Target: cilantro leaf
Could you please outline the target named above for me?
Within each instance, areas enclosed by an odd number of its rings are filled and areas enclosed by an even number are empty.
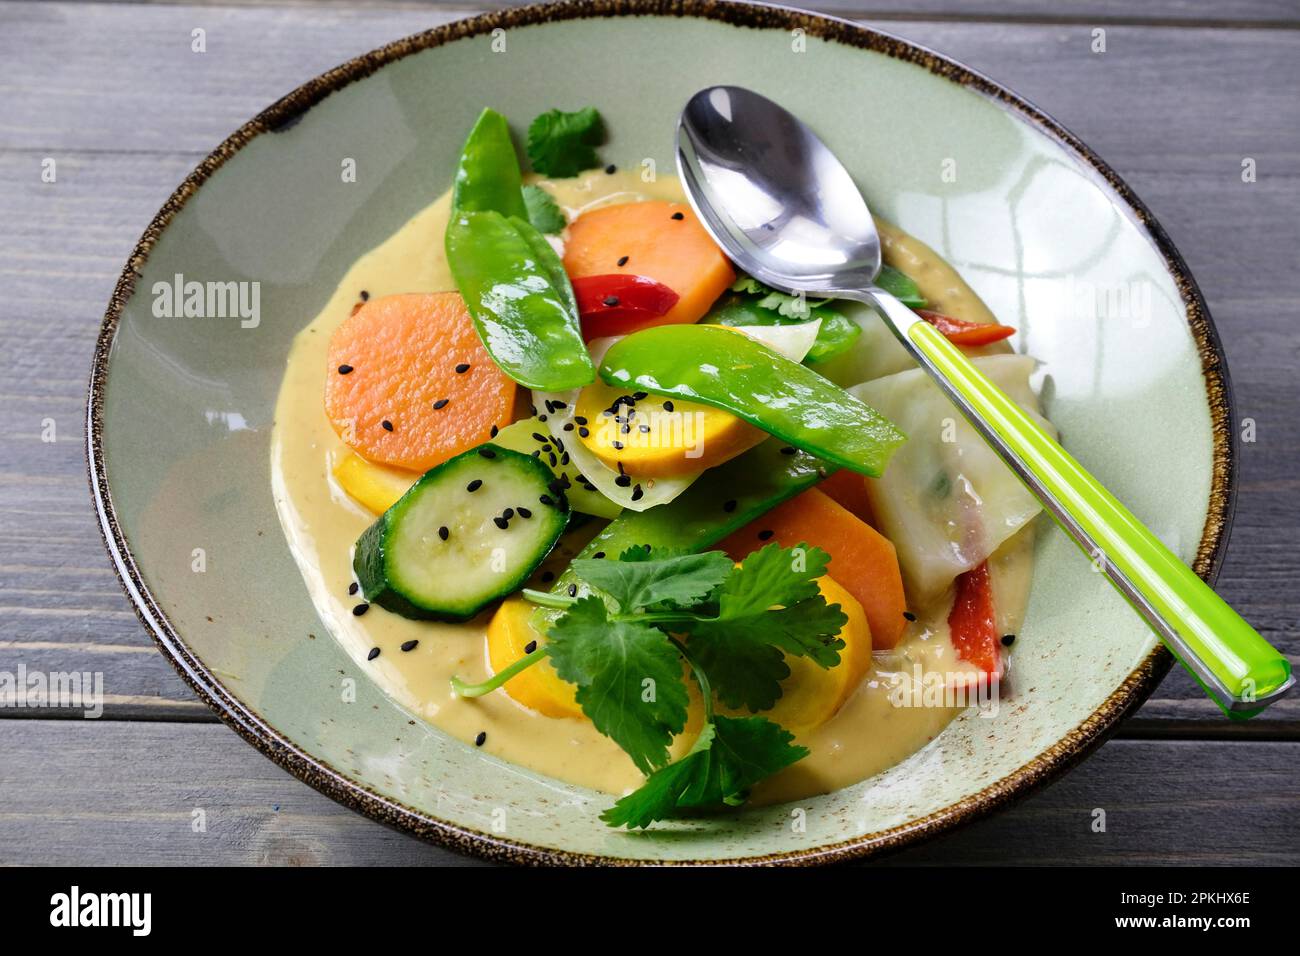
[[[613,827],[645,828],[655,821],[674,816],[679,809],[741,804],[754,784],[803,758],[808,752],[806,748],[792,744],[793,735],[773,722],[761,717],[733,718],[718,716],[705,728],[687,755],[650,775],[641,788],[622,798],[602,814],[602,820]]]
[[[823,550],[802,545],[788,550],[774,543],[748,555],[717,591],[718,615],[689,623],[691,653],[709,678],[720,699],[730,707],[744,706],[753,711],[767,710],[782,696],[781,681],[790,674],[782,655],[806,656],[825,669],[838,665],[844,642],[836,636],[848,620],[838,605],[828,605],[815,580],[825,574],[829,556]]]
[[[598,730],[620,745],[644,774],[668,763],[671,738],[685,729],[688,701],[679,653],[666,635],[650,625],[631,620],[612,620],[604,603],[598,596],[583,597],[558,619],[548,632],[548,653],[560,678],[577,685],[576,700]]]
[[[885,265],[881,269],[876,279],[876,283],[879,287],[892,294],[908,307],[914,309],[923,308],[927,305],[927,301],[921,293],[916,283],[909,277],[895,268]]]
[[[572,568],[579,578],[614,598],[625,613],[667,601],[680,605],[692,605],[704,599],[730,575],[733,569],[733,562],[722,552],[712,551],[653,560],[640,553],[627,553],[618,561],[603,559],[580,559],[572,561]]]
[[[703,626],[695,628],[690,645],[691,658],[707,676],[714,692],[727,707],[734,709],[746,707],[753,712],[768,710],[781,698],[783,692],[781,684],[791,673],[780,649],[736,628]],[[705,636],[694,639],[702,630]]]
[[[526,149],[532,168],[543,175],[559,177],[573,176],[582,171],[600,165],[594,147],[604,140],[604,125],[599,113],[591,106],[574,112],[565,112],[554,109],[540,115],[533,120],[528,131]]]
[[[731,287],[731,291],[761,296],[756,303],[757,307],[775,310],[781,317],[803,320],[813,319],[812,310],[826,304],[830,299],[809,300],[805,295],[780,292],[747,275],[740,275]]]
[[[534,228],[545,234],[556,234],[562,232],[567,223],[563,213],[554,199],[547,191],[536,185],[525,185],[522,190],[523,198],[528,220]]]

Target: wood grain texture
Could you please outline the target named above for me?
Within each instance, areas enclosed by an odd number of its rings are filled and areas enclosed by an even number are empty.
[[[99,751],[178,747],[157,781],[164,793],[184,792],[189,779],[245,811],[229,842],[175,843],[169,851],[145,834],[163,826],[133,802],[153,799],[120,769],[60,781],[69,820],[91,819],[99,796],[111,800],[96,826],[125,834],[97,852],[101,862],[139,846],[170,861],[368,860],[377,847],[394,862],[431,862],[430,850],[359,819],[291,780],[221,727],[181,725],[213,721],[142,632],[107,563],[87,494],[81,436],[85,381],[100,317],[119,270],[140,232],[172,189],[209,149],[251,115],[311,76],[371,47],[461,16],[470,8],[432,3],[320,4],[302,0],[266,8],[236,4],[0,3],[0,348],[6,360],[0,397],[0,670],[102,671],[108,720],[85,722],[69,711],[1,710],[0,729],[0,861],[36,862],[43,846],[68,855],[98,837],[23,813],[28,800],[12,769],[25,759],[63,761],[40,747],[72,747],[89,761]],[[1200,282],[1226,347],[1240,414],[1256,422],[1258,441],[1242,446],[1238,509],[1219,590],[1270,639],[1299,657],[1296,541],[1300,538],[1300,375],[1300,277],[1294,254],[1300,243],[1300,6],[1292,0],[1244,0],[1228,9],[1209,0],[1150,0],[1137,16],[1124,0],[958,0],[825,0],[822,10],[855,17],[949,54],[1017,89],[1075,131],[1124,175],[1167,228]],[[1277,705],[1263,722],[1229,726],[1187,677],[1176,670],[1122,733],[1137,739],[1111,744],[1049,794],[1079,786],[1081,803],[1132,792],[1165,801],[1175,825],[1150,816],[1154,837],[1111,841],[1116,854],[1166,854],[1189,841],[1178,827],[1201,826],[1231,808],[1224,802],[1170,809],[1196,790],[1201,747],[1228,767],[1233,748],[1260,773],[1297,775],[1291,742],[1300,739],[1300,698]],[[1096,859],[1101,842],[1074,836],[1067,810],[1011,813],[981,826],[1011,845],[1030,827],[1062,859]],[[975,859],[976,837],[961,834],[916,854],[915,860]],[[1182,790],[1140,786],[1142,759],[1167,761]],[[261,814],[275,793],[284,807],[315,802],[293,826]],[[1238,861],[1269,859],[1269,846],[1245,843],[1230,852]],[[190,53],[190,30],[207,29],[208,54]],[[1106,26],[1107,53],[1090,52],[1091,30]],[[1259,182],[1241,183],[1242,158],[1258,161]],[[58,183],[41,183],[41,161],[57,161]],[[1248,825],[1272,833],[1267,802]],[[42,441],[52,421],[58,441]]]
[[[189,865],[272,864],[464,865],[478,862],[417,841],[357,815],[296,781],[218,725],[44,721],[0,721],[0,765],[6,769],[0,803],[0,863]],[[1287,817],[1294,808],[1293,764],[1300,759],[1300,743],[1114,742],[1060,782],[992,818],[887,859],[892,864],[964,865],[989,863],[1049,865],[1206,863],[1219,865],[1293,862],[1300,853],[1300,834]],[[1105,811],[1105,833],[1093,831],[1097,809]],[[193,831],[197,810],[205,817],[206,832]],[[1243,780],[1250,781],[1251,800],[1240,798]]]

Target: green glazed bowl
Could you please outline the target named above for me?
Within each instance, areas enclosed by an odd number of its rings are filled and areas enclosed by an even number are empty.
[[[954,264],[1043,366],[1046,405],[1068,448],[1205,578],[1215,575],[1230,521],[1234,464],[1230,391],[1217,337],[1195,285],[1167,237],[1121,180],[1077,139],[1016,95],[940,55],[846,22],[780,8],[693,0],[605,0],[519,8],[456,22],[359,57],[295,90],[234,133],[187,178],[149,226],[121,277],[104,321],[90,384],[88,444],[92,488],[109,551],[144,624],[192,687],[234,729],[282,766],[346,805],[424,838],[493,859],[523,862],[819,862],[861,857],[923,839],[980,816],[1041,785],[1080,759],[1151,692],[1171,663],[1152,635],[1060,531],[1043,526],[1028,615],[1018,640],[1014,695],[991,720],[968,712],[925,749],[879,776],[826,796],[633,834],[611,831],[596,816],[610,799],[503,763],[414,719],[371,684],[322,627],[281,532],[272,499],[268,450],[274,403],[292,336],[320,309],[346,268],[447,187],[464,133],[486,104],[521,122],[549,108],[599,107],[612,132],[602,155],[624,167],[650,159],[670,172],[676,114],[693,91],[718,82],[752,87],[799,113],[849,165],[873,208],[923,239]],[[260,322],[157,316],[155,285],[184,280],[260,283]],[[339,175],[343,160],[355,159],[356,182]],[[354,703],[340,689],[355,679]]]

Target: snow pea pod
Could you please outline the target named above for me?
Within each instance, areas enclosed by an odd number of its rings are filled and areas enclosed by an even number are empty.
[[[453,213],[494,210],[508,217],[528,218],[523,195],[519,163],[505,117],[491,109],[484,109],[467,139],[455,174],[453,190]]]
[[[445,240],[448,265],[485,346],[495,363],[514,380],[527,388],[545,391],[564,391],[585,386],[595,380],[595,371],[581,335],[575,296],[560,260],[544,237],[526,221],[491,210],[458,212],[448,224]]]
[[[806,452],[865,475],[880,477],[893,451],[907,439],[901,431],[872,408],[808,368],[784,358],[753,339],[714,325],[669,325],[642,330],[617,341],[605,355],[598,373],[604,381],[614,386],[687,399],[720,408]]]

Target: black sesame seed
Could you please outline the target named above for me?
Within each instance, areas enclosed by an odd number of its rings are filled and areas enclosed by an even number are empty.
[[[760,531],[758,535],[759,540],[768,540],[774,536],[774,531],[769,529],[765,529]]]
[[[671,219],[678,221],[684,220],[684,214],[680,211],[672,214]]]
[[[625,470],[622,461],[616,462],[618,472],[620,475],[625,474]]]
[[[354,369],[354,367],[348,364],[340,364],[337,370],[339,374],[344,375],[351,373]]]
[[[355,605],[352,609],[352,614],[359,617],[365,614],[369,609],[370,605],[367,603],[362,603]]]
[[[447,541],[449,537],[449,529],[445,526],[441,526],[438,530],[438,534],[439,538],[443,541]]]
[[[533,439],[541,443],[545,444],[549,442],[548,438],[540,433],[535,432],[530,435]]]
[[[724,512],[730,513],[735,511],[738,503],[735,499],[731,499],[724,502],[723,507]]]
[[[1007,634],[1002,636],[1001,643],[1005,646],[1010,646],[1016,641],[1016,634]]]
[[[360,293],[360,299],[363,301],[368,301],[370,295],[367,290],[362,290]]]
[[[624,255],[617,260],[617,266],[620,267],[625,266],[629,260],[628,256]]]
[[[625,434],[630,433],[631,429],[631,425],[626,423],[621,426],[621,433]]]
[[[620,487],[628,487],[632,485],[632,480],[630,476],[624,474],[616,477],[615,484]]]
[[[486,459],[493,459],[497,456],[495,450],[488,448],[480,448],[477,454]]]
[[[526,644],[524,649],[526,654],[531,654],[535,652],[537,648],[537,644],[536,640],[532,640]]]
[[[617,167],[613,164],[610,164],[605,167],[605,173],[613,175],[616,171]]]
[[[610,307],[614,307],[619,305],[619,298],[614,295],[607,295],[602,301],[605,306]]]
[[[639,391],[634,393],[632,397],[635,401],[640,401],[645,399],[648,397],[648,393],[644,391]]]
[[[541,414],[537,416],[538,422],[547,422],[547,414]]]
[[[508,527],[508,519],[501,516],[496,516],[493,521],[496,527],[502,530],[506,530]]]
[[[530,519],[532,516],[532,511],[529,509],[521,506],[516,510],[519,516],[524,519]]]
[[[552,571],[548,570],[542,573],[541,578],[542,583],[548,583],[554,580],[556,574]]]
[[[564,424],[564,425],[562,430],[567,432],[573,431],[575,426],[573,422],[568,422]]]
[[[370,661],[376,659],[380,654],[380,648],[376,647],[372,647],[367,656],[367,660]]]
[[[631,500],[636,501],[640,500],[643,496],[643,490],[641,484],[636,484],[633,489]]]
[[[487,735],[485,731],[480,731],[476,737],[474,742],[476,747],[482,747],[487,739]]]
[[[662,406],[665,411],[672,412],[674,411],[674,405],[671,400],[664,401]]]
[[[354,595],[358,592],[359,588],[359,584],[357,582],[353,582],[349,585],[348,592],[349,595]]]
[[[623,450],[624,448],[623,443],[615,440],[611,442],[611,446],[616,450]]]
[[[567,466],[570,462],[570,454],[566,451],[562,453],[560,460],[560,464],[563,466]]]
[[[419,642],[418,639],[411,639],[401,644],[399,649],[403,652],[409,652],[415,649]]]
[[[489,434],[491,438],[496,438],[499,432],[499,429],[497,425],[493,424],[490,429]]]
[[[531,453],[531,457],[536,458],[540,458],[541,452],[540,450],[536,450]]]
[[[590,430],[586,427],[580,427],[578,430],[579,437],[586,438],[590,436]]]
[[[448,405],[450,400],[449,398],[443,398],[438,400],[433,403],[433,408],[436,410],[440,410]]]
[[[515,509],[508,507],[502,512],[502,517],[508,520],[515,516]]]
[[[467,492],[473,493],[481,487],[483,483],[481,479],[475,479],[467,484],[466,488]]]
[[[579,425],[588,425],[588,419],[583,416],[574,416],[574,422]]]
[[[568,595],[571,597],[576,597],[577,593],[577,584],[570,584],[567,590]]]
[[[554,400],[552,404],[555,407],[551,410],[559,410],[567,408],[567,402],[560,400]]]
[[[602,559],[606,557],[606,552],[600,551],[592,555],[592,559]]]
[[[785,446],[780,449],[780,453],[784,455],[792,455],[796,454],[796,449],[791,446]]]
[[[651,429],[649,425],[645,424],[642,424],[637,427],[641,433],[649,433]]]
[[[395,429],[391,421],[387,420],[383,420],[381,424],[384,430],[391,432]]]
[[[455,366],[455,372],[458,374],[463,374],[468,371],[471,367],[470,363],[460,363]]]
[[[557,466],[558,462],[557,455],[553,452],[549,452],[548,455],[549,463],[553,468]]]
[[[909,611],[904,611],[903,616],[906,620],[910,622],[914,622],[917,620],[917,616],[913,613]]]
[[[544,494],[539,497],[539,502],[544,505],[549,506],[555,506],[555,500],[550,495]]]

